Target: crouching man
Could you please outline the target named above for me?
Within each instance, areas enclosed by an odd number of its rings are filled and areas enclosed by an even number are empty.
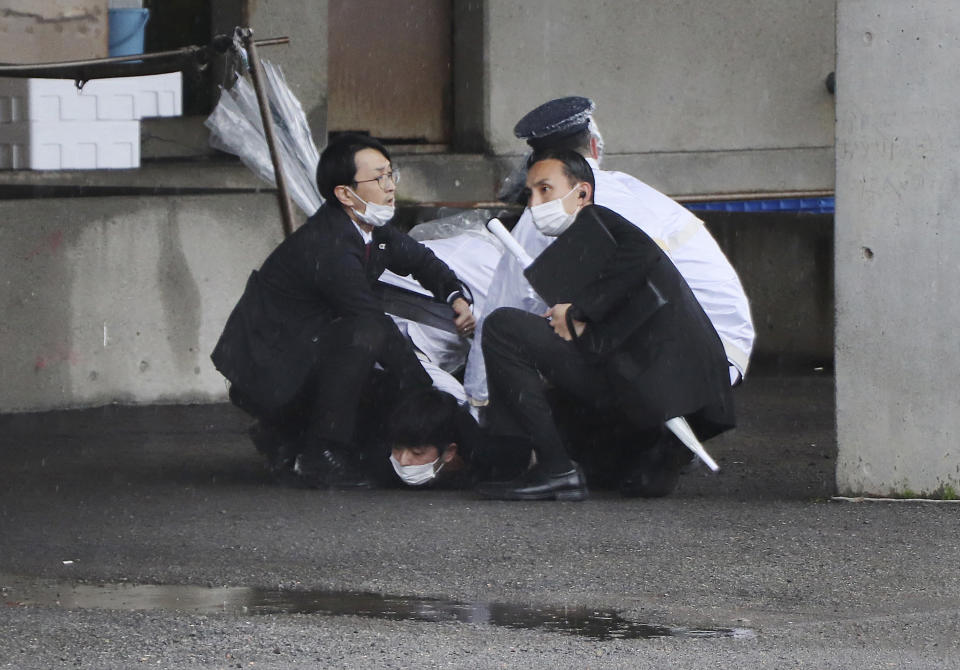
[[[388,406],[403,394],[432,385],[413,350],[383,309],[373,285],[386,267],[401,275],[410,274],[434,295],[452,304],[456,328],[465,335],[473,331],[474,319],[457,276],[427,248],[388,224],[394,213],[397,176],[385,147],[374,139],[359,135],[342,135],[321,153],[316,179],[325,203],[303,226],[281,243],[250,277],[212,355],[213,363],[231,383],[230,400],[260,420],[253,440],[275,468],[309,487],[365,487],[371,482],[360,467],[360,445],[356,444],[357,425],[362,401],[374,395]],[[377,375],[377,388],[371,388],[375,363],[385,372]]]
[[[570,459],[553,416],[547,392],[549,386],[575,397],[580,404],[604,412],[615,411],[636,430],[636,447],[621,468],[620,490],[626,496],[661,496],[673,491],[681,466],[690,460],[690,452],[663,426],[666,420],[683,415],[702,440],[733,427],[734,418],[727,358],[719,336],[675,266],[649,236],[612,210],[592,204],[595,185],[592,169],[583,157],[570,149],[540,151],[530,157],[526,182],[530,212],[539,232],[558,239],[538,259],[550,254],[554,262],[567,262],[553,273],[562,283],[595,258],[602,257],[595,272],[570,290],[571,300],[552,305],[543,316],[504,306],[485,317],[482,343],[489,391],[488,428],[493,438],[513,437],[535,452],[537,464],[515,480],[479,484],[478,493],[485,498],[583,500],[589,495],[582,469]],[[572,247],[569,241],[584,236],[599,243],[590,249]]]

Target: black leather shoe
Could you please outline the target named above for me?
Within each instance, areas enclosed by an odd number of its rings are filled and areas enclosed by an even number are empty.
[[[327,443],[322,443],[313,448],[307,449],[297,458],[293,470],[298,477],[301,484],[309,488],[360,489],[371,488],[374,484],[369,477],[350,461],[341,449],[334,448]]]
[[[540,500],[581,501],[586,499],[589,495],[585,477],[579,465],[574,464],[574,468],[568,472],[556,475],[549,475],[534,467],[515,480],[504,482],[487,482],[479,484],[476,490],[479,496],[486,499],[509,500]]]
[[[664,437],[652,447],[639,455],[627,475],[620,480],[619,491],[625,497],[640,497],[651,498],[667,496],[676,489],[682,469],[693,459],[693,454],[671,433],[665,432]]]
[[[277,431],[265,426],[261,421],[256,421],[249,427],[247,432],[257,451],[265,456],[268,470],[275,475],[281,474],[289,471],[293,468],[298,449],[296,441],[286,439]]]

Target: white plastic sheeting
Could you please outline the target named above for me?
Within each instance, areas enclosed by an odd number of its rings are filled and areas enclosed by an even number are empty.
[[[307,216],[313,215],[323,202],[318,190],[315,176],[319,155],[301,104],[289,87],[280,67],[266,61],[262,61],[268,100],[273,119],[278,149],[291,198]],[[222,89],[219,103],[204,123],[210,131],[210,145],[219,150],[237,155],[248,168],[266,182],[275,185],[274,170],[264,131],[254,86],[247,76],[238,78],[231,89]]]

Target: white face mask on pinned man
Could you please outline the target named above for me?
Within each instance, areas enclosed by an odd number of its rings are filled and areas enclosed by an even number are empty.
[[[396,473],[404,483],[413,486],[420,486],[428,483],[435,479],[438,473],[442,468],[444,463],[440,462],[440,457],[429,463],[418,465],[401,465],[392,454],[389,459]]]

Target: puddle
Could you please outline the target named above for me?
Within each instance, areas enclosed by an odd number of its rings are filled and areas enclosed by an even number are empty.
[[[159,610],[199,613],[225,613],[245,615],[284,614],[317,614],[331,616],[353,616],[400,621],[449,622],[484,624],[517,629],[540,630],[582,636],[598,640],[669,637],[746,639],[756,637],[752,630],[744,628],[692,628],[633,622],[622,618],[617,612],[565,607],[529,607],[500,603],[465,603],[440,599],[396,596],[346,591],[319,591],[232,587],[214,588],[174,585],[144,585],[114,584],[98,585],[33,582],[8,578],[0,580],[0,599],[8,606],[53,606],[68,609]]]

